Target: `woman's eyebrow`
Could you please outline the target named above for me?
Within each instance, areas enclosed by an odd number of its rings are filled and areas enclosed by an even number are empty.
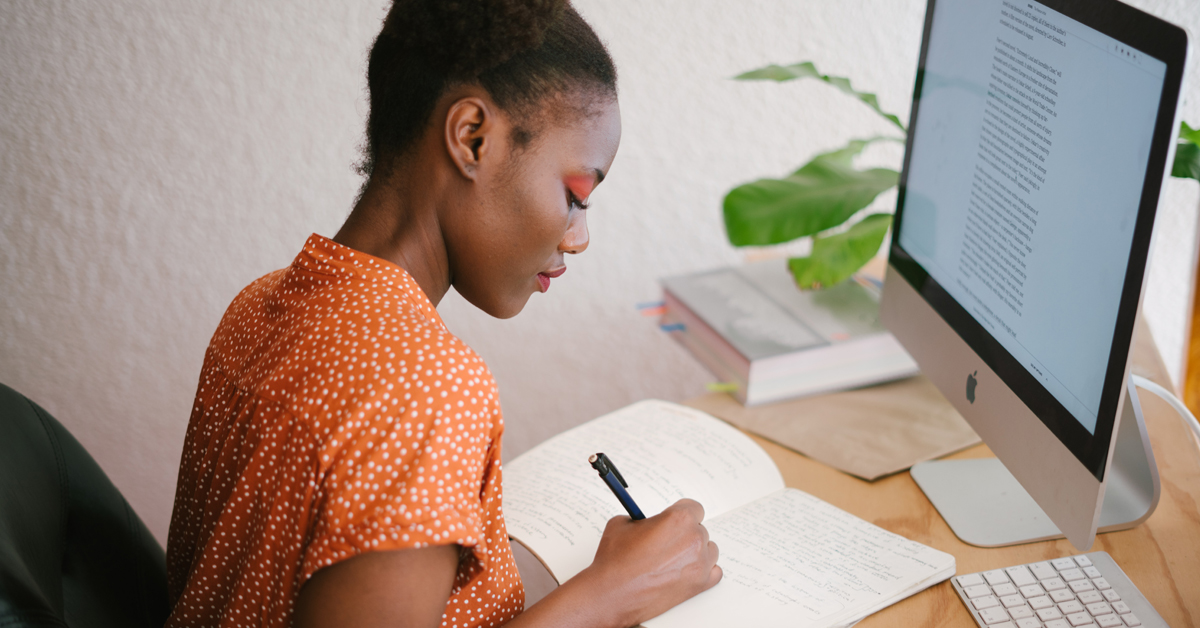
[[[598,185],[604,180],[606,175],[603,171],[598,168],[594,168],[593,172],[596,178],[596,185]]]

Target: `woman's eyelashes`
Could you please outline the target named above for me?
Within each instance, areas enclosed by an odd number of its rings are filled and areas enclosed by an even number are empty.
[[[568,196],[568,205],[572,208],[583,209],[587,209],[588,205],[587,200],[597,183],[596,179],[586,176],[576,175],[566,177],[564,182]]]

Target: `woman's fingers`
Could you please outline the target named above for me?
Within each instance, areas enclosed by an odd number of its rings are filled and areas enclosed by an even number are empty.
[[[710,573],[710,577],[708,582],[701,592],[708,590],[720,582],[723,577],[723,569],[718,565],[714,565]]]
[[[604,534],[608,534],[610,530],[612,530],[631,521],[630,517],[626,515],[618,515],[610,518],[606,524],[606,529]]]
[[[706,590],[718,584],[723,577],[723,570],[718,563],[719,555],[719,549],[716,543],[709,541],[708,548],[710,552],[710,557],[713,564],[709,575],[709,579],[701,591]]]
[[[703,522],[705,511],[702,505],[698,502],[689,498],[684,498],[679,500],[667,508],[663,513],[675,509],[682,510],[692,514],[696,523]]]
[[[698,523],[701,533],[702,546],[706,546],[711,543],[709,533],[706,527],[702,524]]]

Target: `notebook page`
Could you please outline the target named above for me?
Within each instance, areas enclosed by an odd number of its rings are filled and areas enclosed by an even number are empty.
[[[598,452],[608,453],[629,485],[628,491],[648,518],[681,498],[688,497],[702,503],[709,518],[784,487],[783,480],[771,459],[753,440],[727,424],[700,411],[670,403],[652,400],[638,403],[603,416],[550,439],[504,466],[504,511],[508,533],[537,555],[560,583],[590,566],[608,518],[627,513],[588,462],[588,456]]]
[[[724,578],[717,586],[643,624],[648,628],[694,628],[706,626],[798,626],[819,628],[847,623],[953,575],[955,564],[953,556],[883,530],[799,490],[785,489],[705,523],[718,546]]]

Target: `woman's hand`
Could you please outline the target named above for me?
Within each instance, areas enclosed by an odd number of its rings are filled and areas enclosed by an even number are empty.
[[[717,584],[722,576],[722,569],[717,565],[718,551],[702,524],[704,508],[694,500],[682,499],[652,518],[634,522],[627,516],[615,517],[608,522],[592,565],[551,593],[508,625],[514,628],[528,626],[631,626],[658,615],[681,602]]]
[[[603,604],[610,606],[619,599],[629,614],[621,625],[633,625],[658,615],[681,602],[717,584],[722,579],[722,569],[717,565],[718,549],[701,522],[704,517],[704,509],[697,501],[683,498],[658,515],[641,521],[633,521],[627,516],[615,517],[608,522],[592,565],[580,575],[592,581],[592,586],[607,592]]]

